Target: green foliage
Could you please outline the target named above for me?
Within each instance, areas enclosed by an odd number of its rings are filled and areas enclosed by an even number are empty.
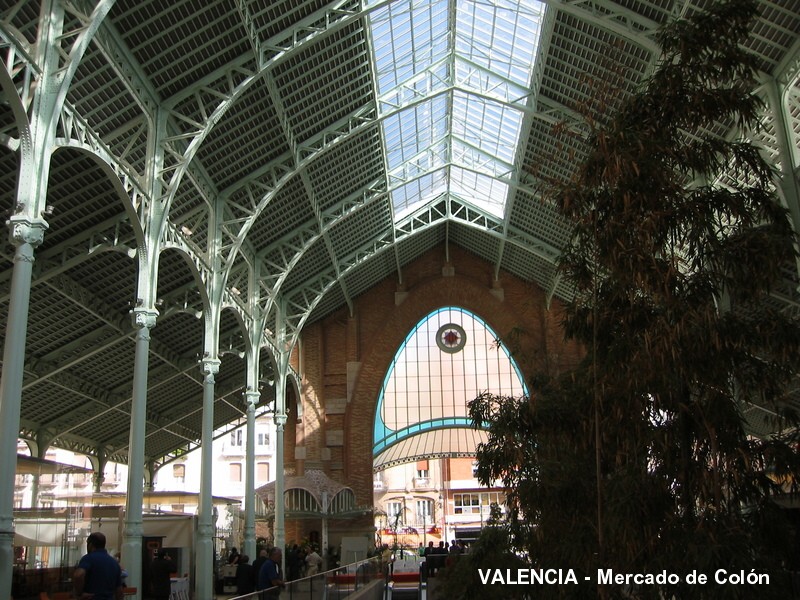
[[[561,259],[562,276],[577,290],[563,323],[568,336],[584,345],[587,356],[577,369],[552,379],[540,375],[531,384],[531,400],[479,396],[470,405],[472,419],[490,427],[489,441],[478,450],[479,476],[484,483],[499,479],[508,489],[513,544],[529,553],[533,563],[594,573],[598,566],[625,573],[713,571],[719,568],[773,573],[775,585],[758,592],[763,596],[786,597],[775,569],[787,555],[791,528],[769,498],[780,491],[779,482],[798,480],[797,415],[787,408],[784,393],[797,374],[800,325],[765,301],[784,267],[794,268],[796,238],[787,215],[772,191],[773,170],[748,140],[727,140],[711,133],[719,123],[749,131],[759,125],[753,61],[741,44],[755,15],[754,1],[728,0],[691,19],[671,24],[660,36],[664,59],[645,85],[611,117],[593,131],[589,155],[556,199],[560,210],[573,224],[571,243]],[[682,598],[751,598],[752,587],[710,586],[625,590],[637,598],[657,597],[660,592]],[[763,440],[746,435],[744,411],[751,403],[768,407],[775,415],[774,430],[793,432]],[[623,589],[598,589],[602,597],[621,597]]]
[[[437,574],[434,599],[485,600],[507,600],[528,598],[532,590],[526,586],[489,585],[482,582],[480,577],[481,571],[493,571],[499,568],[504,574],[508,568],[515,572],[520,568],[529,568],[528,564],[511,550],[510,538],[506,530],[500,526],[487,526],[482,529],[480,536],[470,547],[469,552],[451,560],[449,565]]]

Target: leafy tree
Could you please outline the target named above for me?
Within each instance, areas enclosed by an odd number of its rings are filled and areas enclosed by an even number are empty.
[[[508,572],[517,573],[517,569],[527,569],[530,565],[514,552],[508,530],[499,526],[496,520],[490,519],[477,538],[471,545],[468,553],[448,558],[449,565],[438,573],[435,579],[438,585],[431,586],[432,598],[447,600],[455,598],[462,600],[511,600],[515,598],[524,599],[529,598],[532,591],[531,586],[519,585],[506,585],[492,582],[495,573],[499,571],[502,577],[506,577]]]
[[[786,265],[793,267],[797,240],[786,213],[774,196],[772,169],[748,139],[724,139],[712,133],[718,124],[756,130],[761,105],[755,94],[755,63],[741,45],[757,12],[752,0],[728,0],[688,19],[668,25],[659,36],[663,57],[653,75],[606,121],[595,119],[587,157],[572,180],[557,193],[557,206],[573,225],[571,241],[560,262],[562,275],[576,290],[563,322],[567,336],[581,343],[587,354],[578,368],[555,378],[535,377],[531,400],[481,396],[470,403],[473,422],[490,426],[489,440],[478,452],[480,479],[501,481],[508,487],[513,539],[538,565],[573,568],[594,576],[598,567],[622,573],[675,573],[682,577],[678,586],[600,586],[590,593],[608,597],[744,598],[753,596],[753,587],[725,585],[687,586],[683,576],[694,570],[712,577],[716,568],[772,573],[772,584],[757,589],[763,597],[788,597],[779,570],[792,537],[771,499],[784,481],[797,480],[797,416],[786,407],[786,389],[796,375],[800,325],[764,301]],[[775,436],[761,440],[747,435],[743,411],[750,404],[768,406],[775,414]],[[540,596],[581,597],[586,587],[579,590],[542,590]]]

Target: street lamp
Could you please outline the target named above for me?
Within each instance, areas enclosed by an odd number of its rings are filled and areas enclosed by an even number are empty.
[[[443,499],[443,495],[440,493],[438,497],[439,502],[439,506],[442,518],[442,525],[441,536],[443,541],[447,542],[446,538],[445,529],[446,524],[445,505]]]
[[[426,533],[427,533],[426,526],[426,520],[425,518],[426,516],[424,508],[421,512],[422,521],[423,537],[423,546],[427,546]]]

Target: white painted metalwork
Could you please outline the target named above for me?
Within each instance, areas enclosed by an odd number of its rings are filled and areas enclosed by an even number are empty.
[[[571,295],[554,265],[566,241],[567,227],[539,191],[545,181],[566,181],[585,152],[586,131],[579,107],[593,95],[586,82],[619,72],[622,95],[637,87],[659,60],[654,34],[663,23],[700,8],[700,0],[549,0],[545,2],[428,0],[277,0],[273,1],[43,0],[6,3],[0,10],[0,208],[8,220],[12,249],[0,249],[0,313],[4,321],[1,421],[8,426],[4,439],[15,435],[132,465],[134,479],[198,446],[204,427],[220,433],[269,410],[294,376],[285,354],[299,342],[304,327],[336,312],[357,310],[358,296],[386,277],[402,282],[404,266],[435,246],[463,246],[489,263],[497,280],[508,272],[545,290],[549,299]],[[768,100],[757,141],[780,169],[775,189],[800,224],[800,17],[794,0],[759,0],[760,15],[745,46],[758,59],[763,84],[757,93]],[[769,300],[789,312],[800,306],[798,266],[791,264]],[[201,358],[221,360],[215,379],[212,415],[202,409]],[[747,412],[753,433],[769,434],[769,415],[756,406]],[[10,508],[0,500],[0,559],[7,548]],[[720,122],[713,129],[718,136],[752,135]],[[135,544],[137,524],[133,513],[130,542]],[[285,424],[285,403],[274,419]]]

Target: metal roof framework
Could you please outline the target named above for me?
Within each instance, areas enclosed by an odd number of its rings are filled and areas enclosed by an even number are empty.
[[[204,352],[204,318],[218,311],[220,370],[216,377],[215,426],[233,428],[243,419],[247,348],[254,328],[260,331],[261,412],[268,409],[280,323],[285,323],[290,344],[298,339],[304,327],[354,303],[353,299],[387,277],[402,281],[404,266],[435,246],[461,245],[501,270],[541,286],[552,296],[567,298],[571,292],[556,274],[555,262],[568,234],[565,224],[538,193],[543,181],[565,180],[585,151],[577,107],[593,93],[585,81],[623,73],[622,89],[634,90],[660,57],[652,36],[661,24],[709,5],[707,0],[548,0],[534,33],[539,37],[522,83],[483,58],[507,38],[497,32],[521,14],[537,10],[530,1],[515,9],[513,1],[324,0],[117,0],[34,0],[0,5],[0,85],[0,209],[13,216],[35,201],[49,227],[36,254],[25,357],[21,435],[31,440],[126,462],[133,373],[134,331],[129,314],[142,296],[138,269],[144,255],[158,257],[157,285],[152,291],[159,316],[151,337],[146,457],[159,465],[197,446],[200,440],[202,383],[197,362]],[[759,140],[780,172],[779,190],[799,225],[798,170],[800,163],[800,1],[760,0],[761,15],[746,46],[759,58],[767,109]],[[17,196],[18,181],[28,176],[19,156],[32,144],[22,124],[34,111],[43,87],[64,100],[55,115],[46,197],[30,201]],[[800,309],[797,267],[791,264],[771,300],[790,313]],[[6,321],[14,255],[8,245],[0,252],[0,316]],[[390,47],[408,69],[383,82],[376,55]],[[520,123],[517,137],[502,132],[492,143],[480,134],[485,124],[497,118]],[[463,10],[496,15],[476,37],[464,25]],[[768,433],[770,415],[758,406],[746,410],[754,433]],[[389,12],[407,18],[412,48],[395,25],[378,30]],[[43,35],[44,14],[63,24],[52,36]],[[719,123],[716,134],[737,135],[730,124]],[[411,138],[396,133],[410,126]]]

